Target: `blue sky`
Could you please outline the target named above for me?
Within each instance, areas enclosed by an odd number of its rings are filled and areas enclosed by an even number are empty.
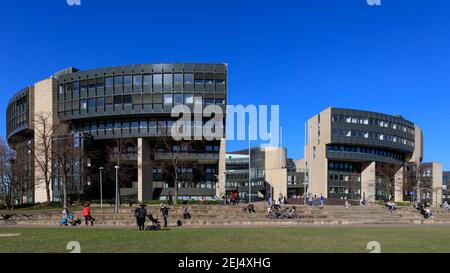
[[[381,6],[368,6],[365,0],[238,0],[146,1],[82,0],[81,7],[69,7],[64,0],[38,1],[4,1],[0,10],[0,115],[4,117],[7,102],[11,95],[26,86],[51,75],[56,71],[71,66],[86,69],[114,65],[171,62],[216,62],[229,64],[229,104],[279,104],[284,146],[288,146],[289,156],[296,158],[301,157],[304,140],[304,120],[330,106],[352,108],[402,115],[422,127],[425,137],[425,160],[443,162],[445,169],[450,169],[449,119],[450,115],[450,0],[381,0]],[[228,143],[230,150],[246,147],[247,143],[243,141]],[[5,125],[3,121],[0,125],[1,135],[5,136]]]

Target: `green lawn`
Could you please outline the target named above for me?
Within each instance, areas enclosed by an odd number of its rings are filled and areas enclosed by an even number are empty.
[[[354,227],[327,227],[315,228],[311,227],[293,228],[225,228],[177,229],[154,232],[148,231],[142,233],[132,229],[89,229],[84,228],[0,228],[0,234],[11,233],[21,233],[19,237],[0,237],[0,252],[68,252],[65,247],[69,241],[78,241],[81,245],[81,252],[229,252],[233,253],[240,252],[369,252],[366,248],[368,241],[378,241],[381,245],[381,252],[450,252],[450,227],[394,227],[390,228]]]

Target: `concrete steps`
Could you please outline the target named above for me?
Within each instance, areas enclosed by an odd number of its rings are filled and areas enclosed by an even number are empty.
[[[444,209],[433,208],[433,219],[424,219],[414,208],[400,208],[393,213],[380,206],[367,206],[363,207],[355,206],[347,209],[341,206],[309,207],[297,206],[298,219],[270,219],[266,218],[267,204],[255,204],[256,214],[250,214],[246,211],[244,206],[198,205],[188,206],[192,217],[188,220],[183,220],[182,206],[174,206],[169,211],[169,226],[174,226],[178,220],[181,220],[184,226],[288,226],[311,225],[346,225],[350,224],[365,225],[375,225],[380,224],[384,225],[425,224],[450,224],[450,212]],[[1,212],[0,214],[12,214],[9,220],[0,220],[0,226],[11,225],[45,225],[58,226],[62,214],[57,212],[39,213],[14,211],[12,212]],[[135,227],[134,208],[127,208],[121,207],[118,214],[114,214],[112,208],[93,208],[92,214],[96,219],[95,226],[118,226]],[[147,211],[163,222],[158,206],[148,206]],[[75,211],[75,217],[81,218],[81,211]],[[292,205],[283,207],[289,209]]]

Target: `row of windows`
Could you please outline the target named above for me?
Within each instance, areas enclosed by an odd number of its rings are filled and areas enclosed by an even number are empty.
[[[248,181],[244,182],[240,182],[228,181],[226,183],[226,187],[229,189],[234,189],[240,187],[248,187]],[[251,186],[254,187],[263,186],[264,184],[264,182],[259,180],[257,181],[253,181],[251,182]]]
[[[352,181],[357,182],[361,182],[361,176],[359,175],[341,174],[329,174],[329,182],[332,181],[339,181],[348,182]]]
[[[343,145],[328,145],[327,148],[328,151],[344,152],[359,153],[376,155],[385,157],[389,157],[397,160],[404,161],[405,161],[405,156],[403,153],[399,153],[383,149],[374,148],[366,147],[351,146]]]
[[[175,122],[174,120],[165,120],[157,119],[159,120],[147,119],[142,119],[138,120],[114,120],[104,121],[90,122],[86,122],[75,124],[71,126],[71,133],[80,133],[82,132],[91,134],[96,135],[100,133],[115,132],[119,131],[122,133],[130,133],[130,130],[135,130],[141,134],[152,133],[167,133],[167,128],[171,128]],[[192,128],[197,127],[201,128],[208,121],[204,120],[206,121],[194,122]],[[187,123],[186,127],[191,127],[191,125]]]
[[[361,131],[355,130],[337,129],[333,129],[332,131],[332,135],[337,137],[341,136],[345,137],[360,138],[373,140],[377,140],[391,142],[406,145],[412,147],[414,147],[414,141],[401,137],[375,132]]]
[[[10,105],[7,109],[7,113],[8,121],[7,126],[8,132],[10,132],[15,129],[21,127],[25,125],[27,125],[27,109],[28,111],[27,102],[27,97],[23,96]]]
[[[208,98],[196,97],[192,94],[167,94],[157,96],[148,94],[150,95],[139,96],[125,95],[102,97],[93,98],[70,101],[63,103],[58,104],[58,112],[68,112],[70,115],[72,110],[76,113],[79,109],[84,110],[89,110],[89,112],[102,112],[106,109],[117,110],[121,111],[126,106],[133,106],[133,110],[137,109],[142,110],[142,106],[149,106],[153,108],[172,107],[175,105],[211,105],[215,104],[221,106],[225,106],[225,99],[221,98]]]
[[[396,130],[397,130],[414,135],[414,128],[389,121],[377,119],[369,118],[365,118],[352,116],[338,115],[333,115],[332,118],[332,122],[335,123],[342,123],[357,124],[372,125],[381,127],[386,128],[390,128]]]
[[[361,173],[361,165],[360,163],[352,162],[331,161],[330,161],[328,163],[328,169],[329,171],[333,171],[348,172]]]
[[[114,89],[114,94],[119,94],[123,93],[124,89],[130,90],[134,93],[148,92],[151,88],[155,92],[163,91],[161,90],[172,92],[175,86],[178,91],[189,85],[195,85],[195,87],[214,86],[214,85],[223,86],[225,83],[225,74],[210,74],[197,73],[193,74],[159,74],[118,76],[77,81],[59,86],[59,100],[75,98],[78,98],[80,93],[85,94],[85,93],[97,90],[102,90],[105,88]]]

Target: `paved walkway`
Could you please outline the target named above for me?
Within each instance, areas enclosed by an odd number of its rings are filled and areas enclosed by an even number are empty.
[[[446,227],[450,228],[450,224],[355,224],[335,225],[317,224],[319,225],[309,224],[302,224],[300,225],[281,225],[277,226],[273,225],[200,225],[191,225],[179,227],[177,226],[169,226],[169,229],[182,229],[205,228],[215,229],[218,228],[264,228],[403,228],[408,227],[412,228],[417,227]],[[70,226],[46,225],[0,225],[0,233],[3,228],[44,228],[67,229],[137,229],[137,226],[102,225],[92,226],[87,226],[83,225],[74,227]]]

